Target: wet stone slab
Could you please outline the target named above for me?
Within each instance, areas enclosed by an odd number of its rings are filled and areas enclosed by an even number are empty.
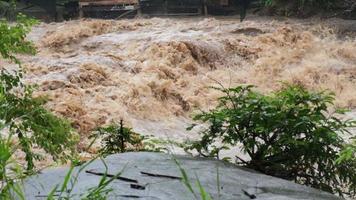
[[[186,188],[182,182],[182,175],[172,156],[166,154],[156,153],[141,152],[137,153],[128,153],[113,155],[103,159],[108,169],[107,171],[102,160],[96,160],[83,169],[78,177],[78,181],[73,190],[72,195],[74,195],[72,199],[80,199],[80,195],[84,194],[91,188],[96,187],[104,174],[110,177],[122,172],[119,177],[112,182],[108,187],[114,190],[109,194],[109,199],[127,200],[131,199],[156,200],[190,200],[195,199],[192,193]],[[262,199],[280,200],[295,199],[310,199],[317,200],[338,199],[337,197],[314,189],[276,178],[264,175],[228,164],[220,161],[205,159],[199,159],[181,156],[175,157],[185,170],[190,178],[190,182],[195,186],[198,178],[205,189],[214,199],[227,200]],[[24,186],[26,197],[30,200],[45,200],[50,192],[58,185],[61,185],[69,169],[68,168],[47,169],[41,173],[27,179]],[[73,174],[77,174],[79,167],[75,169]],[[196,193],[199,194],[199,189],[195,187]]]

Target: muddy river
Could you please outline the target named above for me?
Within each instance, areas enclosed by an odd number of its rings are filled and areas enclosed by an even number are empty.
[[[122,119],[136,131],[143,134],[173,139],[182,139],[195,136],[185,131],[193,113],[201,109],[209,109],[216,104],[216,99],[220,94],[209,87],[221,84],[228,88],[242,84],[254,84],[262,93],[279,89],[284,82],[301,84],[312,90],[328,89],[336,93],[336,106],[352,109],[356,108],[356,38],[352,32],[339,25],[347,25],[351,30],[356,28],[356,22],[336,19],[325,20],[315,19],[300,20],[292,19],[277,19],[255,16],[240,24],[238,17],[210,18],[168,18],[134,19],[117,21],[105,20],[86,20],[47,24],[41,24],[35,27],[29,37],[37,46],[38,54],[34,56],[22,56],[26,73],[26,81],[39,85],[36,95],[46,95],[49,100],[46,106],[54,112],[71,120],[74,126],[84,138],[96,126]],[[351,112],[350,117],[356,118]]]

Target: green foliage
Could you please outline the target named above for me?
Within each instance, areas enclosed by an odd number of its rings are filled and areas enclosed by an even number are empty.
[[[330,192],[342,193],[347,186],[351,190],[349,186],[354,184],[356,179],[355,174],[356,167],[355,162],[346,161],[339,164],[334,163],[346,142],[339,136],[349,134],[348,127],[355,126],[355,121],[341,121],[332,114],[328,114],[328,106],[332,104],[334,99],[332,94],[325,92],[310,92],[299,86],[288,86],[270,95],[264,95],[253,91],[251,86],[241,86],[234,88],[216,88],[224,94],[219,100],[219,105],[214,109],[207,112],[203,112],[195,116],[195,120],[208,124],[210,126],[201,132],[202,136],[201,140],[191,145],[189,149],[196,149],[201,155],[218,157],[219,151],[234,146],[241,146],[242,150],[249,156],[250,160],[245,160],[236,156],[239,164],[267,174],[291,180]]]
[[[27,86],[21,81],[22,77],[22,73],[21,69],[17,72],[10,72],[3,69],[0,73],[0,119],[4,126],[8,130],[9,140],[13,140],[15,135],[18,140],[18,145],[13,145],[13,151],[20,149],[26,154],[27,168],[31,171],[34,167],[34,160],[40,159],[40,156],[35,154],[32,148],[35,146],[42,149],[51,155],[55,159],[65,159],[68,155],[66,154],[75,143],[75,138],[70,125],[67,121],[60,118],[52,114],[43,107],[44,101],[42,98],[36,98],[32,97],[33,87]],[[25,40],[27,34],[35,21],[28,19],[22,15],[19,15],[18,20],[15,24],[11,25],[4,21],[0,21],[0,54],[3,58],[14,62],[20,64],[19,60],[15,56],[16,53],[24,53],[33,54],[35,50],[30,42]]]
[[[353,166],[356,166],[356,137],[352,137],[354,138],[351,138],[352,142],[348,144],[345,145],[343,150],[340,152],[340,156],[339,157],[336,161],[337,164],[341,165],[345,164],[352,163]],[[356,174],[355,172],[352,176],[353,178],[350,187],[350,196],[356,196]]]
[[[15,199],[16,196],[18,200],[19,199],[24,199],[24,195],[22,191],[21,186],[16,180],[21,178],[24,176],[23,172],[17,162],[13,160],[12,156],[14,152],[12,150],[10,141],[5,139],[0,136],[0,199]]]
[[[183,148],[186,146],[180,143],[169,140],[165,140],[151,136],[144,136],[137,133],[133,132],[131,128],[124,127],[123,121],[120,121],[120,124],[113,123],[105,127],[98,127],[90,137],[90,138],[94,138],[93,143],[98,139],[100,139],[102,148],[98,151],[103,155],[108,155],[117,153],[121,153],[131,151],[161,152],[169,152],[169,146],[174,146]]]
[[[120,124],[116,124],[114,123],[106,127],[101,127],[96,130],[93,135],[89,136],[92,138],[101,138],[102,146],[102,150],[101,148],[100,153],[106,155],[118,153],[122,153],[127,151],[131,151],[133,150],[138,151],[142,149],[143,147],[143,141],[144,137],[134,132],[130,128],[124,127],[123,122],[121,119]]]
[[[341,150],[340,156],[337,160],[337,163],[343,163],[343,162],[351,160],[356,161],[356,137],[350,139],[353,141],[351,143],[346,145],[342,151]]]
[[[15,62],[19,64],[19,60],[13,55],[19,53],[34,54],[36,52],[31,42],[25,40],[26,36],[30,31],[32,26],[38,22],[32,19],[29,19],[23,15],[19,14],[17,18],[17,23],[14,25],[9,25],[7,21],[3,20],[0,20],[0,54],[3,58],[8,59]]]
[[[35,145],[41,148],[53,156],[54,159],[65,158],[66,156],[66,149],[74,146],[76,140],[74,134],[72,134],[70,123],[54,115],[48,111],[42,106],[44,102],[42,98],[32,98],[32,88],[23,84],[20,79],[21,76],[17,74],[13,75],[3,70],[0,75],[0,119],[3,120],[9,129],[11,135],[14,135],[18,137],[22,151],[26,153],[27,168],[31,170],[34,167],[33,160],[41,158],[39,156],[33,153],[32,148]]]

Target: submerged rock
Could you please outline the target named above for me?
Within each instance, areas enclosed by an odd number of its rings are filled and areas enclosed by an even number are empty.
[[[121,199],[125,200],[130,199],[159,200],[190,200],[195,199],[194,195],[186,188],[182,181],[182,174],[177,164],[175,163],[174,158],[178,161],[186,172],[197,196],[199,196],[199,190],[196,183],[198,179],[206,191],[211,195],[213,199],[229,200],[260,199],[269,199],[273,200],[282,199],[312,199],[314,200],[339,199],[335,196],[315,189],[300,185],[284,180],[265,175],[216,160],[178,156],[174,157],[170,155],[158,153],[138,152],[140,153],[127,153],[110,156],[104,159],[104,162],[100,160],[95,161],[85,167],[78,176],[78,182],[74,185],[71,199],[80,199],[81,195],[87,194],[89,189],[98,185],[104,173],[108,176],[117,174],[121,172],[120,178],[115,180],[109,185],[108,189],[113,189],[108,199]],[[69,168],[46,169],[38,175],[29,178],[24,182],[25,196],[30,200],[46,199],[48,195],[57,185],[59,190]],[[74,169],[73,175],[76,175],[80,169],[80,166]],[[54,194],[59,195],[58,191]]]

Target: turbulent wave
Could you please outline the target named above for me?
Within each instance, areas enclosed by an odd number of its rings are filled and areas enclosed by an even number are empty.
[[[221,84],[226,87],[244,84],[254,84],[262,93],[280,88],[283,82],[296,83],[301,84],[312,90],[328,89],[335,92],[337,106],[351,108],[356,108],[356,38],[340,39],[333,29],[318,22],[307,23],[299,20],[277,21],[264,20],[260,18],[240,23],[237,19],[229,18],[216,19],[212,18],[168,19],[153,18],[116,21],[95,20],[73,21],[56,24],[43,24],[35,28],[30,37],[37,44],[39,52],[37,56],[24,58],[28,81],[39,85],[38,95],[46,95],[49,99],[47,106],[55,112],[72,120],[75,127],[84,135],[98,125],[121,119],[147,134],[181,134],[174,131],[178,128],[184,132],[184,126],[193,112],[199,109],[208,109],[216,104],[215,100],[220,94],[208,87]],[[146,128],[141,122],[147,122]]]

